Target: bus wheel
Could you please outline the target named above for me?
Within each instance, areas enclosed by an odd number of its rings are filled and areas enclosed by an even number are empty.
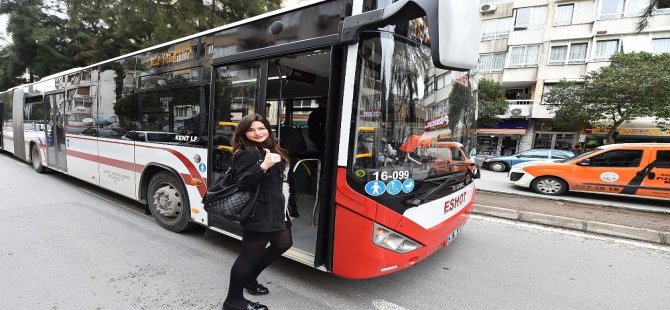
[[[31,157],[32,165],[35,171],[39,173],[45,173],[47,168],[43,166],[40,153],[39,151],[39,147],[37,145],[33,145],[31,149]]]
[[[541,194],[552,195],[560,195],[564,194],[567,190],[567,183],[563,180],[559,178],[551,176],[544,176],[536,179],[531,183],[532,190],[536,192]]]
[[[159,225],[166,229],[175,232],[181,232],[187,230],[192,227],[190,209],[188,199],[174,174],[166,171],[163,171],[156,174],[149,183],[147,197],[148,205],[151,212]]]

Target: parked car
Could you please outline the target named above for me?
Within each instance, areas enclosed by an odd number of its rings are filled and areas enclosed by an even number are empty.
[[[497,172],[507,171],[514,165],[521,163],[532,161],[555,161],[569,158],[574,156],[573,151],[550,149],[530,149],[513,155],[488,158],[483,161],[482,167]]]
[[[570,191],[578,191],[628,195],[665,199],[670,199],[670,143],[632,143],[628,144],[615,144],[599,147],[591,151],[569,159],[556,162],[536,163],[524,163],[513,166],[508,176],[510,182],[516,185],[529,188],[538,193],[549,195],[560,195]]]

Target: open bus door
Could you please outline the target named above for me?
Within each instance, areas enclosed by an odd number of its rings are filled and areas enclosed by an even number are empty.
[[[45,100],[47,112],[46,138],[47,162],[49,167],[57,169],[61,171],[66,171],[67,168],[65,155],[66,149],[64,126],[64,117],[65,112],[64,99],[64,93],[60,92],[60,93],[49,94],[45,96]]]
[[[287,177],[287,182],[293,182],[294,195],[285,194],[287,199],[294,201],[300,216],[292,219],[293,247],[284,255],[303,263],[317,267],[329,264],[328,253],[332,240],[328,240],[330,225],[319,225],[327,218],[330,211],[320,205],[331,205],[324,202],[324,189],[322,155],[313,147],[313,143],[307,136],[307,121],[309,114],[316,106],[316,99],[329,96],[330,78],[331,49],[327,48],[272,58],[267,58],[241,63],[215,62],[213,69],[213,90],[210,126],[209,180],[210,185],[231,165],[232,149],[231,140],[237,123],[245,116],[258,113],[266,116],[271,125],[271,131],[282,147],[287,150],[291,157],[291,163]],[[214,230],[239,238],[243,235],[239,224],[209,215],[209,226]]]

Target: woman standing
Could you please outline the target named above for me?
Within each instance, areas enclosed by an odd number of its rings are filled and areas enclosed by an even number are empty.
[[[232,166],[237,183],[242,189],[253,190],[260,184],[256,206],[249,218],[241,223],[243,230],[242,247],[239,255],[232,267],[228,294],[223,306],[223,310],[258,310],[269,309],[265,305],[247,300],[243,295],[243,288],[253,295],[263,295],[268,294],[269,290],[258,282],[257,278],[262,271],[292,246],[291,224],[286,199],[282,192],[284,181],[284,171],[289,161],[285,152],[275,141],[270,131],[270,125],[266,118],[257,114],[244,117],[239,123],[234,133],[232,142],[234,158]],[[265,248],[269,242],[270,246]]]

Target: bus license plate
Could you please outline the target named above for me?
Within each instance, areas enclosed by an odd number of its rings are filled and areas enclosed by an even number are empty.
[[[463,225],[461,225],[450,234],[449,235],[447,239],[447,245],[451,243],[462,230],[463,229]]]

